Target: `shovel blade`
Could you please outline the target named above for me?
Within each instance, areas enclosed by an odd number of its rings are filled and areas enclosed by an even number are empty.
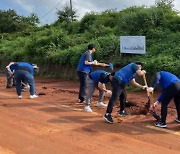
[[[157,120],[160,121],[160,116],[154,111],[150,111],[151,115]]]
[[[113,66],[113,64],[111,63],[109,63],[109,67],[112,71],[114,69]]]

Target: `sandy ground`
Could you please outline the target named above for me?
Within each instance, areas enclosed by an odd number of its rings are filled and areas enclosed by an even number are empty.
[[[0,154],[61,154],[82,153],[91,154],[100,153],[107,154],[112,153],[117,154],[122,153],[131,154],[150,154],[154,153],[158,154],[171,153],[175,154],[180,152],[180,124],[176,123],[174,120],[176,116],[176,111],[172,102],[168,108],[167,125],[166,129],[154,127],[155,119],[149,114],[145,115],[143,111],[147,100],[146,92],[128,92],[128,98],[127,111],[131,113],[131,116],[125,117],[117,117],[118,109],[118,104],[115,105],[113,113],[114,124],[109,124],[105,122],[103,118],[106,108],[100,108],[96,107],[97,99],[97,91],[93,98],[92,107],[94,113],[88,113],[84,112],[84,106],[77,103],[78,87],[79,83],[70,81],[63,81],[59,79],[45,79],[38,77],[35,79],[37,92],[41,94],[38,99],[29,99],[29,92],[27,91],[22,93],[23,99],[17,99],[15,88],[7,89],[5,88],[6,84],[5,76],[1,73],[0,78],[1,87],[0,85]],[[105,103],[107,103],[109,98],[105,98]],[[156,99],[157,94],[155,96]]]

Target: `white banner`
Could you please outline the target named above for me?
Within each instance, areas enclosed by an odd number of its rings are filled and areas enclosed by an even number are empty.
[[[120,52],[123,53],[141,54],[145,54],[146,53],[146,49],[145,36],[120,36]]]

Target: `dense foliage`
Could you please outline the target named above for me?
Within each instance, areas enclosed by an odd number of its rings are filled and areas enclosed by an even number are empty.
[[[37,16],[33,13],[28,17],[25,17],[17,15],[17,13],[13,10],[8,10],[6,11],[0,10],[0,33],[8,33],[21,32],[27,30],[32,30],[33,27],[37,27],[36,26],[39,22],[39,20]]]
[[[105,62],[112,62],[116,67],[120,67],[132,61],[142,61],[147,72],[153,73],[159,70],[165,70],[176,74],[180,77],[180,17],[171,4],[172,1],[163,0],[157,1],[156,5],[149,8],[144,6],[138,7],[134,6],[121,11],[111,10],[107,10],[101,13],[94,13],[94,12],[87,14],[79,21],[74,20],[70,21],[70,16],[65,16],[63,11],[59,12],[59,19],[53,25],[45,25],[41,27],[36,27],[27,31],[9,28],[15,32],[10,31],[6,31],[1,26],[4,22],[0,22],[0,57],[0,61],[29,61],[43,65],[46,64],[52,65],[53,64],[61,66],[68,66],[76,68],[79,59],[82,53],[85,51],[88,44],[93,42],[96,46],[96,53],[93,55],[94,59]],[[146,55],[138,55],[124,54],[120,56],[120,36],[129,36],[132,35],[146,36]],[[30,20],[26,23],[29,24]],[[1,16],[0,20],[2,20]]]

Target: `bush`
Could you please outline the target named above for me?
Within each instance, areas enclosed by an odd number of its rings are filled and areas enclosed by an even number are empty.
[[[180,65],[179,61],[180,57],[180,46],[179,42],[180,34],[179,29],[180,17],[177,12],[172,9],[169,4],[165,5],[159,5],[162,3],[158,3],[157,6],[153,6],[149,8],[144,6],[138,7],[131,7],[118,12],[114,10],[110,10],[100,13],[96,13],[92,12],[84,16],[80,21],[65,22],[55,22],[55,24],[42,26],[43,27],[30,28],[25,31],[12,34],[5,33],[0,35],[0,61],[28,61],[50,66],[57,65],[68,66],[75,68],[82,53],[87,49],[87,45],[91,43],[95,44],[96,48],[96,52],[94,53],[93,58],[101,62],[112,62],[118,68],[135,61],[142,61],[146,70],[151,73],[161,70],[169,71],[178,75],[180,74]],[[125,54],[120,54],[120,45],[119,36],[130,36],[134,35],[141,36],[141,35],[146,36],[146,48],[147,50],[145,55]]]

